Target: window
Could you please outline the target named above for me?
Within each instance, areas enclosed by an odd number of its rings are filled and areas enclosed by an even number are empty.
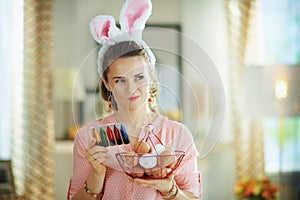
[[[12,1],[0,1],[0,70],[1,77],[0,82],[0,111],[0,159],[6,159],[10,158],[10,138],[12,119],[12,108],[16,106],[12,100],[14,93],[22,94],[21,86],[22,82],[23,40],[23,0],[14,0]],[[18,100],[20,106],[20,101],[23,100]],[[17,112],[19,110],[13,109]]]
[[[264,28],[264,46],[265,64],[277,64],[300,65],[300,15],[299,11],[300,7],[300,1],[296,0],[286,0],[280,1],[260,0],[261,6],[262,19]],[[266,172],[275,172],[282,171],[286,172],[295,171],[300,171],[300,145],[300,118],[296,116],[283,116],[282,119],[275,118],[267,119],[265,129],[265,166]],[[283,124],[283,126],[280,130],[279,123]],[[282,131],[282,137],[279,137],[279,132]]]

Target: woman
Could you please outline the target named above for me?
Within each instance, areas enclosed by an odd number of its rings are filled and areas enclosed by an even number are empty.
[[[129,199],[178,199],[182,200],[187,199],[198,199],[201,195],[200,180],[200,176],[197,170],[197,157],[198,153],[193,142],[193,138],[189,131],[183,124],[169,120],[168,118],[156,113],[152,103],[156,94],[156,88],[152,86],[156,81],[156,77],[153,62],[153,55],[150,49],[140,40],[136,40],[136,33],[133,38],[124,40],[123,35],[121,40],[116,42],[104,44],[98,55],[99,72],[101,76],[101,95],[103,99],[109,102],[114,113],[102,119],[88,124],[79,130],[75,137],[74,146],[73,173],[69,188],[68,199]],[[115,157],[115,152],[124,152],[132,150],[134,144],[138,141],[142,140],[145,134],[144,127],[150,123],[154,126],[153,132],[157,135],[163,144],[170,146],[174,149],[185,151],[185,155],[181,163],[174,172],[164,178],[156,179],[130,178],[122,171]],[[107,147],[95,145],[95,140],[88,131],[91,127],[113,123],[120,123],[124,124],[129,134],[130,143]],[[92,32],[97,29],[97,32],[93,34],[97,41],[101,41],[103,31],[108,29],[101,25],[102,29],[91,27]],[[126,7],[133,8],[130,5],[131,1],[127,1]],[[104,20],[99,23],[93,22],[94,25],[101,24]],[[150,1],[147,0],[148,6]]]

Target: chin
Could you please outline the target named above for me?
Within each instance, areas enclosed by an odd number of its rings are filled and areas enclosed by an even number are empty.
[[[139,102],[141,101],[138,102],[130,103],[128,108],[130,109],[128,110],[140,110],[146,107],[147,103],[146,105],[146,102]]]

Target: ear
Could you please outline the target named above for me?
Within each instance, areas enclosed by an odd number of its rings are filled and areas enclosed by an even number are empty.
[[[149,17],[150,17],[152,9],[152,5],[151,0],[127,0],[124,4],[120,14],[120,24],[122,32],[126,32],[130,35],[132,34],[132,30],[140,30],[139,38],[143,37],[142,36],[141,32],[145,27],[146,22]]]
[[[112,92],[112,89],[109,85],[102,76],[101,80],[108,91]]]
[[[108,15],[99,15],[92,19],[89,24],[91,33],[93,37],[98,43],[103,44],[107,42],[112,41],[112,38],[117,35],[119,35],[121,31],[116,26],[115,21],[113,17]]]

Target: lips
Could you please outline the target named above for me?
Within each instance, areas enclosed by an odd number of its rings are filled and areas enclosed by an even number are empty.
[[[131,101],[135,101],[141,96],[132,96],[128,98],[130,102]]]

